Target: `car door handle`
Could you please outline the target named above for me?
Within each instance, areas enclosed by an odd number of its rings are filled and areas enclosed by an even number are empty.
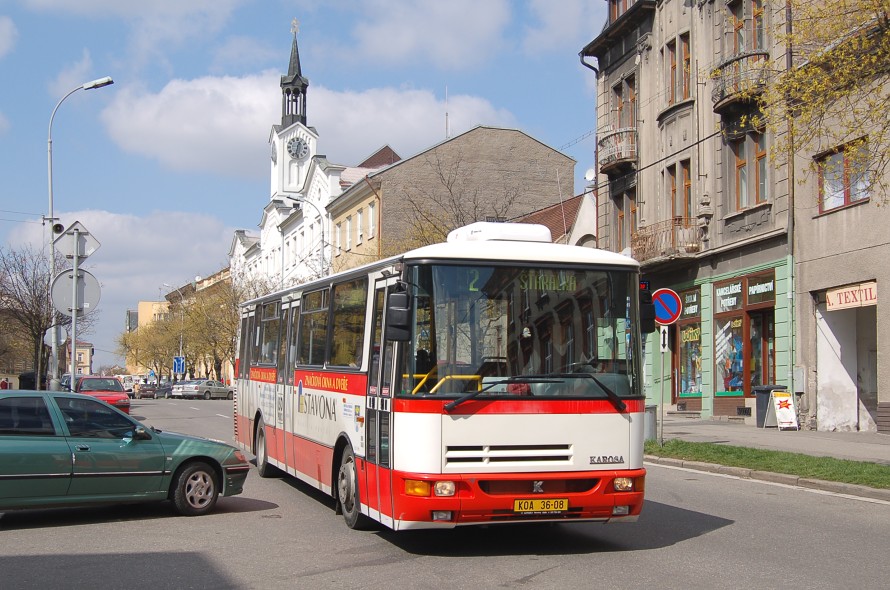
[[[75,449],[79,451],[88,451],[90,450],[90,446],[86,444],[77,444],[76,446],[75,444]]]

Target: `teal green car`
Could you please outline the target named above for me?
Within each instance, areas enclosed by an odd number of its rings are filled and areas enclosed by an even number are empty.
[[[160,431],[144,425],[95,397],[71,393],[6,390],[0,392],[0,512],[15,509],[170,500],[178,513],[187,516],[202,515],[212,510],[219,497],[241,494],[250,466],[241,451],[230,445],[197,437]]]

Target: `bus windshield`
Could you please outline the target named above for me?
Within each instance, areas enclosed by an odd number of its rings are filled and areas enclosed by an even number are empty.
[[[634,269],[596,269],[559,266],[418,264],[408,268],[408,283],[412,301],[413,332],[401,355],[402,395],[463,397],[516,396],[611,399],[639,397],[639,342],[633,335],[637,326],[636,290],[640,287]]]

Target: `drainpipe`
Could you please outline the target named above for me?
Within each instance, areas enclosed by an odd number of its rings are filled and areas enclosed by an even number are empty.
[[[788,237],[790,262],[789,269],[789,291],[790,315],[792,322],[789,338],[791,362],[790,387],[792,396],[796,396],[796,391],[794,379],[794,368],[797,363],[796,350],[796,332],[798,325],[795,294],[796,290],[795,279],[796,275],[795,242],[795,173],[794,132],[793,118],[786,116],[789,138],[789,152],[788,156],[789,164],[788,176],[789,198]],[[786,71],[790,71],[793,66],[792,43],[791,35],[793,31],[792,12],[792,6],[790,0],[786,0],[785,7],[785,26],[786,40],[785,63]],[[807,399],[807,412],[809,412],[810,403]]]
[[[598,201],[598,183],[594,182],[594,189],[595,211],[595,247],[599,249],[599,231],[598,224],[599,220]],[[588,57],[583,52],[579,53],[580,63],[585,67],[593,71],[598,79],[600,73],[597,67],[585,61],[585,57]],[[598,135],[597,133],[595,144],[594,164],[595,170],[598,165]]]

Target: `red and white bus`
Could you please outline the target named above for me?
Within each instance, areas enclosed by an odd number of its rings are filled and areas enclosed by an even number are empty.
[[[549,230],[542,225],[477,223],[452,232],[449,241],[307,283],[244,304],[236,369],[235,433],[238,446],[256,455],[261,477],[280,469],[332,495],[349,526],[356,528],[372,520],[396,530],[513,522],[634,521],[642,509],[645,474],[643,459],[645,399],[641,389],[641,333],[654,330],[652,303],[640,303],[639,264],[631,258],[600,250],[551,243]]]

